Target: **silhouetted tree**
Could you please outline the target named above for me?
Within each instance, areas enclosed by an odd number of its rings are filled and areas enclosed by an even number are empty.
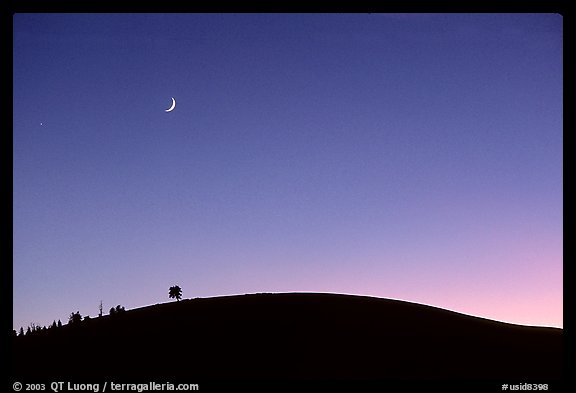
[[[28,329],[30,333],[34,335],[42,331],[42,327],[39,325],[33,322],[32,321],[29,325],[27,332],[28,335]]]
[[[69,324],[76,324],[82,321],[82,317],[78,310],[76,313],[71,313],[69,317]]]
[[[169,298],[174,298],[178,301],[181,299],[182,295],[182,289],[177,285],[176,285],[169,288]]]
[[[57,325],[55,320],[54,320],[51,326],[51,329],[53,329],[57,328]]]
[[[102,317],[103,311],[103,305],[102,301],[100,301],[99,308],[99,315],[97,316]]]
[[[123,306],[119,305],[115,306],[117,307],[112,307],[109,312],[111,316],[113,316],[121,314],[125,312],[125,308]]]
[[[18,336],[24,336],[24,332],[23,327],[20,327]]]
[[[57,327],[59,328],[63,326],[62,325],[60,318],[57,323]]]
[[[31,334],[31,330],[30,326],[28,326],[26,332],[26,336],[29,336]]]

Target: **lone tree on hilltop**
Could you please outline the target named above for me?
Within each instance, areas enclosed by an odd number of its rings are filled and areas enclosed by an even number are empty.
[[[182,289],[177,285],[176,285],[169,288],[169,298],[174,298],[178,301],[181,299],[182,295]]]

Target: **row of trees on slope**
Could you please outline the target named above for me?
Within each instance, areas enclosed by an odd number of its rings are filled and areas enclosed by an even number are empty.
[[[61,320],[55,321],[49,326],[42,326],[32,323],[25,330],[21,326],[19,331],[13,330],[13,337],[27,336],[32,335],[38,335],[53,329],[61,328],[62,324]],[[82,317],[79,311],[77,311],[70,314],[68,322],[68,325],[75,325],[80,323],[83,321],[88,321],[92,318],[88,315]],[[173,298],[179,301],[182,297],[182,291],[178,284],[169,288],[169,298]],[[123,306],[118,305],[109,309],[109,315],[113,317],[123,314],[126,310]],[[103,316],[102,302],[100,302],[98,318]]]

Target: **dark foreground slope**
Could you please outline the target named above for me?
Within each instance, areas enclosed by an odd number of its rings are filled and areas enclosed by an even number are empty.
[[[562,330],[506,324],[407,302],[357,296],[322,294],[260,294],[188,300],[136,309],[115,317],[108,316],[52,330],[41,336],[18,337],[14,340],[13,361],[13,375],[24,377],[130,377],[255,378],[349,378],[410,379],[447,378],[547,380],[560,378],[562,366]]]

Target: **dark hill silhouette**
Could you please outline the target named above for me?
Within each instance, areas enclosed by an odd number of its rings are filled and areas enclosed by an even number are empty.
[[[47,331],[42,335],[13,338],[13,375],[24,377],[164,377],[219,378],[366,378],[389,379],[521,379],[527,381],[556,379],[561,377],[562,363],[562,330],[556,328],[532,327],[508,324],[408,302],[360,296],[328,294],[290,293],[286,294],[257,294],[185,300],[135,309],[113,317],[105,316]]]

